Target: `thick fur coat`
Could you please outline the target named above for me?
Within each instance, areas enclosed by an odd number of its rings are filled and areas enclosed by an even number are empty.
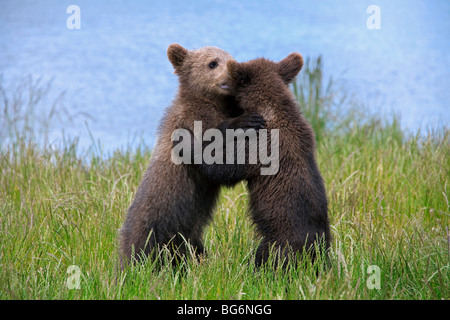
[[[280,254],[285,257],[289,251],[300,252],[306,250],[314,257],[314,244],[320,244],[320,248],[329,248],[331,238],[327,210],[327,199],[325,187],[315,157],[315,136],[311,127],[302,115],[293,95],[287,86],[303,67],[302,55],[295,53],[277,63],[262,58],[243,63],[228,61],[228,67],[231,77],[230,85],[241,108],[246,112],[260,114],[264,119],[268,130],[279,129],[279,171],[273,175],[260,175],[259,166],[249,166],[247,176],[251,215],[259,233],[263,238],[256,254],[256,264],[259,265],[267,260],[272,246]]]
[[[243,112],[238,108],[234,99],[225,83],[228,79],[226,63],[233,58],[227,52],[215,47],[207,47],[190,51],[177,44],[173,44],[168,48],[167,55],[179,78],[180,85],[176,98],[167,110],[159,126],[157,142],[152,154],[149,166],[144,174],[120,232],[120,260],[122,269],[128,262],[138,260],[162,247],[167,247],[174,253],[183,255],[189,251],[185,243],[190,244],[196,253],[203,253],[202,237],[204,228],[211,219],[220,188],[219,182],[211,180],[194,165],[184,164],[176,164],[172,161],[171,154],[173,143],[171,137],[174,130],[182,128],[193,132],[194,121],[202,121],[202,131],[220,126],[224,128],[245,123],[245,119],[236,116]],[[229,181],[229,185],[238,181]]]

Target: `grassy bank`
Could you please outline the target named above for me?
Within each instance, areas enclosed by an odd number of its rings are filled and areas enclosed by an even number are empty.
[[[117,232],[150,158],[150,151],[144,147],[117,151],[106,159],[98,156],[95,147],[80,155],[76,140],[64,140],[56,145],[48,140],[46,128],[56,112],[43,116],[44,122],[36,121],[37,107],[49,89],[38,81],[28,80],[18,95],[1,89],[0,221],[0,299],[421,299],[449,299],[450,240],[449,236],[450,133],[447,127],[413,136],[404,134],[395,119],[382,119],[364,114],[363,107],[352,102],[323,80],[320,60],[310,61],[293,89],[316,132],[318,143],[318,161],[327,189],[332,230],[331,269],[318,274],[302,265],[285,273],[268,269],[255,270],[251,261],[258,240],[247,214],[248,197],[243,183],[231,189],[223,189],[213,223],[207,228],[204,239],[208,255],[202,262],[189,261],[183,274],[179,269],[165,268],[156,272],[152,263],[134,267],[125,273],[117,273]],[[71,265],[77,266],[74,273],[67,272]]]

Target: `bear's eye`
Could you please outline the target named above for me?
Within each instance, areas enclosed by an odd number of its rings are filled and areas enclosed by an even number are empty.
[[[217,67],[218,65],[219,64],[215,61],[211,61],[213,62],[210,62],[208,66],[209,66],[209,68],[213,69]]]

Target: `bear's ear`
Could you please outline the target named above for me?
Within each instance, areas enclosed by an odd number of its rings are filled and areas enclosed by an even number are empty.
[[[167,54],[168,58],[175,70],[177,73],[183,64],[186,57],[188,53],[188,50],[178,44],[172,44],[168,47]]]
[[[277,63],[278,67],[278,72],[280,76],[286,84],[287,84],[291,83],[296,76],[300,71],[303,65],[303,60],[302,56],[298,53],[292,53],[289,55],[284,59]]]
[[[231,79],[237,83],[244,84],[248,82],[250,77],[250,75],[249,74],[241,64],[234,60],[229,60],[227,63],[227,69],[230,75]]]

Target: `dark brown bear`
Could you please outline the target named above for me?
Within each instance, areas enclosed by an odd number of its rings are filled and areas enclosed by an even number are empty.
[[[193,131],[194,121],[202,121],[202,131],[219,126],[223,129],[245,127],[254,123],[252,116],[237,116],[242,113],[225,83],[228,76],[226,63],[233,59],[227,52],[215,47],[207,47],[190,51],[177,44],[168,47],[167,55],[179,78],[180,87],[174,102],[167,110],[159,126],[157,143],[153,151],[149,166],[143,177],[120,232],[120,255],[121,269],[130,261],[140,260],[143,255],[148,255],[156,249],[166,246],[174,252],[184,255],[187,251],[186,242],[190,243],[196,253],[202,253],[204,249],[202,243],[203,229],[210,220],[219,192],[220,184],[211,180],[192,165],[186,164],[176,164],[172,161],[171,154],[173,143],[171,138],[174,130],[182,128]],[[227,184],[231,185],[239,180],[234,181],[228,179]]]
[[[231,78],[230,85],[241,108],[248,113],[258,113],[264,118],[269,134],[271,129],[279,129],[279,171],[272,175],[261,175],[260,166],[248,166],[247,176],[251,214],[258,231],[262,237],[262,241],[256,253],[256,264],[260,265],[267,260],[272,247],[283,257],[289,257],[288,252],[292,251],[300,253],[304,250],[310,253],[314,260],[315,255],[314,244],[319,244],[323,248],[329,248],[331,239],[327,210],[327,200],[325,187],[315,159],[315,136],[311,127],[302,115],[288,86],[302,68],[303,60],[301,54],[293,53],[278,63],[262,58],[243,63],[230,60],[227,65]]]

